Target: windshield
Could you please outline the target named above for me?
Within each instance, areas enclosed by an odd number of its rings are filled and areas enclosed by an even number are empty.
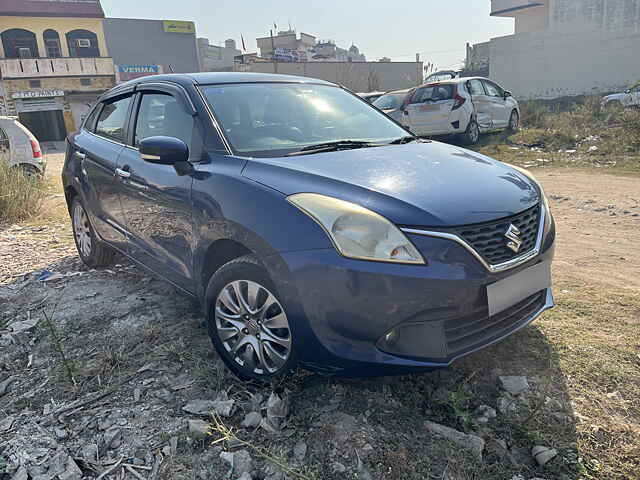
[[[373,102],[373,105],[382,110],[394,110],[400,108],[407,94],[405,93],[393,93],[389,94],[385,94]]]
[[[388,143],[407,135],[406,131],[364,101],[340,88],[326,85],[304,84],[264,83],[247,84],[204,86],[202,91],[233,148],[243,155],[261,157],[281,156],[314,145],[345,140],[372,143]]]

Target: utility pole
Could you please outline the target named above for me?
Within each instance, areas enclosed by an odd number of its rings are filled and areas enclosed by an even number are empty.
[[[274,68],[274,73],[278,74],[278,67],[275,49],[273,31],[272,28],[270,31],[270,35],[272,51],[272,57]]]
[[[420,64],[420,53],[416,53],[416,66],[418,75],[417,80],[418,78],[418,84],[422,84],[424,79],[422,68]]]

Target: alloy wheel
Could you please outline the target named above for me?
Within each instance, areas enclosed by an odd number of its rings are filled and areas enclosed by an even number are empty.
[[[73,219],[74,235],[80,252],[85,258],[91,256],[92,241],[90,227],[86,212],[79,202],[74,206]]]
[[[217,333],[224,348],[238,365],[252,373],[262,375],[273,374],[281,370],[290,356],[292,344],[291,333],[287,316],[282,306],[269,290],[256,282],[245,280],[238,280],[228,284],[219,292],[215,305],[215,324]]]

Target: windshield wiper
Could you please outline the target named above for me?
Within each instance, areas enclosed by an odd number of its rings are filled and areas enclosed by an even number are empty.
[[[353,149],[373,147],[383,146],[385,144],[380,144],[363,141],[351,140],[338,140],[340,141],[329,142],[306,146],[298,151],[295,151],[287,154],[286,156],[293,156],[325,152],[336,151],[346,149]]]
[[[409,143],[415,141],[423,141],[417,137],[413,136],[403,136],[389,143],[389,144],[393,145],[404,144]]]

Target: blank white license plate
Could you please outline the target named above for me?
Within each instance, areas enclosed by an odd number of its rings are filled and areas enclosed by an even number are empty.
[[[487,286],[487,292],[489,311],[489,315],[492,316],[505,310],[525,299],[540,291],[551,287],[551,262],[547,261],[526,269],[518,273]]]

